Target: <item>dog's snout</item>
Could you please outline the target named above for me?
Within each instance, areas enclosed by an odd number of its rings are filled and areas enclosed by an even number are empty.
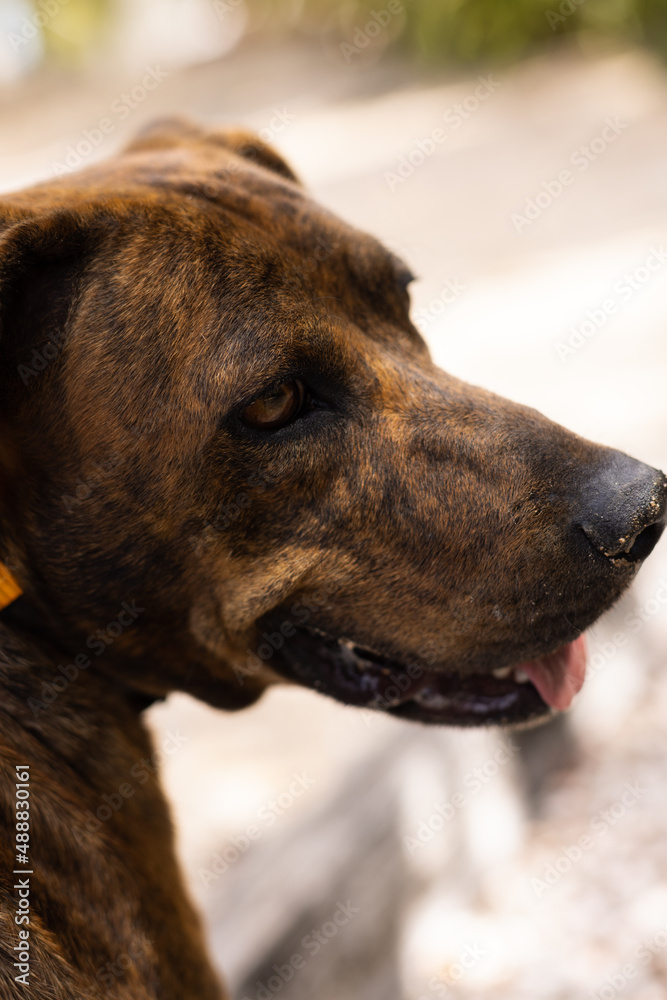
[[[582,507],[577,526],[581,528],[594,549],[611,559],[624,559],[631,562],[642,562],[652,551],[664,530],[667,519],[667,477],[659,471],[619,453],[602,468],[598,468],[583,490]]]

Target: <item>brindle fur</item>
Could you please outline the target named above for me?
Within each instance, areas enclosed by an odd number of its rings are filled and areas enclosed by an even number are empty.
[[[151,128],[114,160],[0,200],[0,558],[10,566],[26,593],[0,623],[0,753],[3,838],[0,848],[0,997],[201,1000],[223,996],[205,957],[200,931],[176,870],[166,805],[154,776],[99,831],[89,832],[84,820],[151,750],[139,711],[153,699],[181,689],[224,709],[240,709],[284,677],[280,650],[261,667],[245,668],[264,631],[308,612],[311,623],[405,662],[423,660],[427,646],[434,669],[468,672],[520,661],[572,639],[623,591],[637,566],[596,556],[584,539],[573,543],[568,527],[581,480],[610,454],[525,408],[463,383],[436,368],[409,317],[404,268],[377,241],[344,224],[312,202],[278,155],[243,132],[212,132],[176,121]],[[33,863],[30,986],[14,985],[13,792],[16,764],[31,764]],[[270,437],[240,425],[236,415],[244,403],[297,372],[327,405]],[[97,659],[86,640],[133,601],[144,611]],[[93,664],[49,706],[37,704],[62,665],[87,652]],[[138,950],[139,958],[109,987],[96,974],[107,963]]]

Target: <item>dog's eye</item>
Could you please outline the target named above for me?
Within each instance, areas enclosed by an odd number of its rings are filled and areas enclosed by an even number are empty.
[[[241,415],[245,422],[257,429],[264,430],[273,430],[281,427],[292,421],[299,413],[303,406],[306,394],[303,384],[298,379],[278,385],[271,394],[258,398],[243,409]]]

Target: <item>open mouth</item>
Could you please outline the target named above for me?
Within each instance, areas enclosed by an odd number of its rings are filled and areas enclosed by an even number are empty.
[[[338,639],[316,629],[302,626],[281,651],[290,678],[349,705],[386,712],[392,715],[425,723],[464,726],[516,724],[547,716],[554,710],[566,710],[584,683],[586,664],[586,642],[583,636],[547,654],[519,664],[482,673],[462,674],[428,669],[417,664],[408,666],[359,646],[346,639]]]

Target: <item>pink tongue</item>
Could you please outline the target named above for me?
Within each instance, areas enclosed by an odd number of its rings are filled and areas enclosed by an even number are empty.
[[[585,678],[587,653],[585,636],[581,636],[573,642],[544,657],[520,665],[536,688],[545,703],[558,710],[564,710],[570,707],[574,697],[582,688]]]

